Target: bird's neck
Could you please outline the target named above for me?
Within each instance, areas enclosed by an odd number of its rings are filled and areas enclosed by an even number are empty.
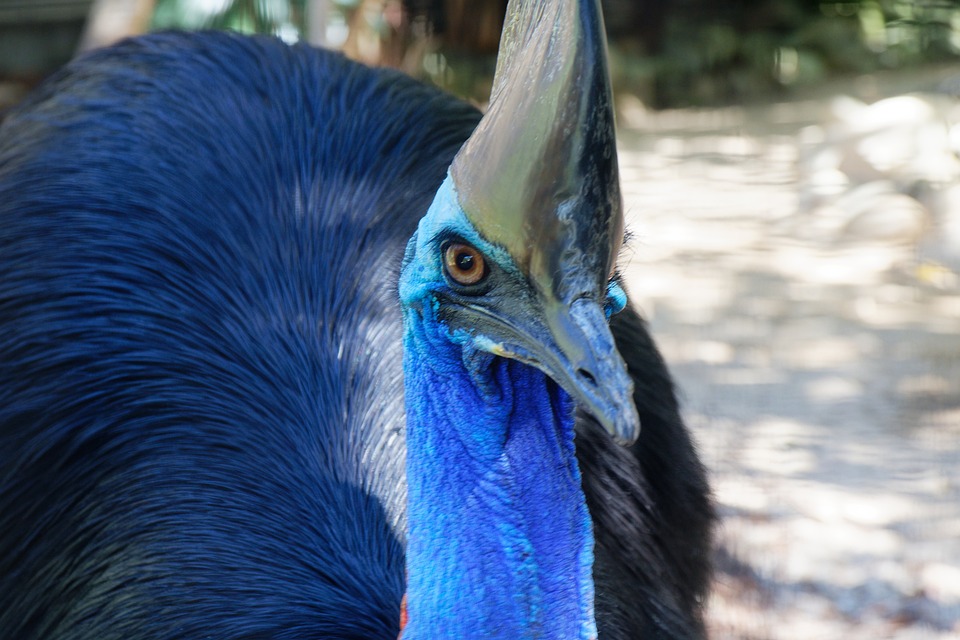
[[[408,537],[407,560],[408,579],[407,600],[408,621],[402,640],[449,638],[596,638],[593,605],[593,535],[575,456],[572,404],[568,396],[538,370],[520,363],[475,352],[453,341],[440,324],[407,314],[404,361],[407,415]]]

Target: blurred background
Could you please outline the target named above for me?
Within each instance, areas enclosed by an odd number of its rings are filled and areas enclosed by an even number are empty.
[[[620,159],[630,238],[621,260],[631,297],[647,318],[680,386],[687,417],[709,468],[722,520],[716,544],[717,577],[708,613],[713,639],[960,639],[960,105],[960,0],[822,2],[817,0],[604,0],[619,121]],[[368,64],[393,66],[483,105],[490,87],[506,0],[0,0],[0,110],[16,103],[27,91],[75,55],[129,35],[156,29],[226,28],[332,47]]]
[[[785,97],[829,79],[892,70],[907,70],[955,61],[960,50],[960,4],[954,0],[857,0],[841,2],[800,0],[603,0],[617,86],[655,108],[729,104]],[[482,101],[488,92],[506,0],[0,0],[0,77],[29,84],[81,51],[145,30],[214,28],[274,34],[288,41],[304,40],[314,44],[343,49],[348,55],[368,63],[392,66]]]

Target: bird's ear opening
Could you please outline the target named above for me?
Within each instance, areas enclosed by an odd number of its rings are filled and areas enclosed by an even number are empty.
[[[624,310],[628,303],[627,295],[622,285],[619,275],[612,277],[607,286],[604,307],[605,315],[608,321],[614,315]]]

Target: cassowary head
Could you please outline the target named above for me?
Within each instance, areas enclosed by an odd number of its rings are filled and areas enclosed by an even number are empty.
[[[513,1],[509,4],[490,106],[480,125],[455,158],[447,178],[409,246],[400,293],[406,305],[434,304],[437,316],[459,340],[475,350],[532,364],[559,383],[621,443],[633,442],[639,433],[639,421],[632,400],[632,383],[615,348],[606,320],[626,304],[626,296],[614,277],[614,262],[623,237],[623,220],[603,22],[597,0],[527,2]]]

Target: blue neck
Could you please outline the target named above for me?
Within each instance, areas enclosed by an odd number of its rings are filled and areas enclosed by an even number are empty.
[[[409,622],[402,640],[449,638],[595,638],[592,571],[593,555],[592,528],[581,487],[574,447],[573,407],[568,395],[536,369],[515,361],[494,357],[457,343],[427,308],[406,312],[405,354],[404,359],[407,414],[407,457],[409,533],[407,554]]]

